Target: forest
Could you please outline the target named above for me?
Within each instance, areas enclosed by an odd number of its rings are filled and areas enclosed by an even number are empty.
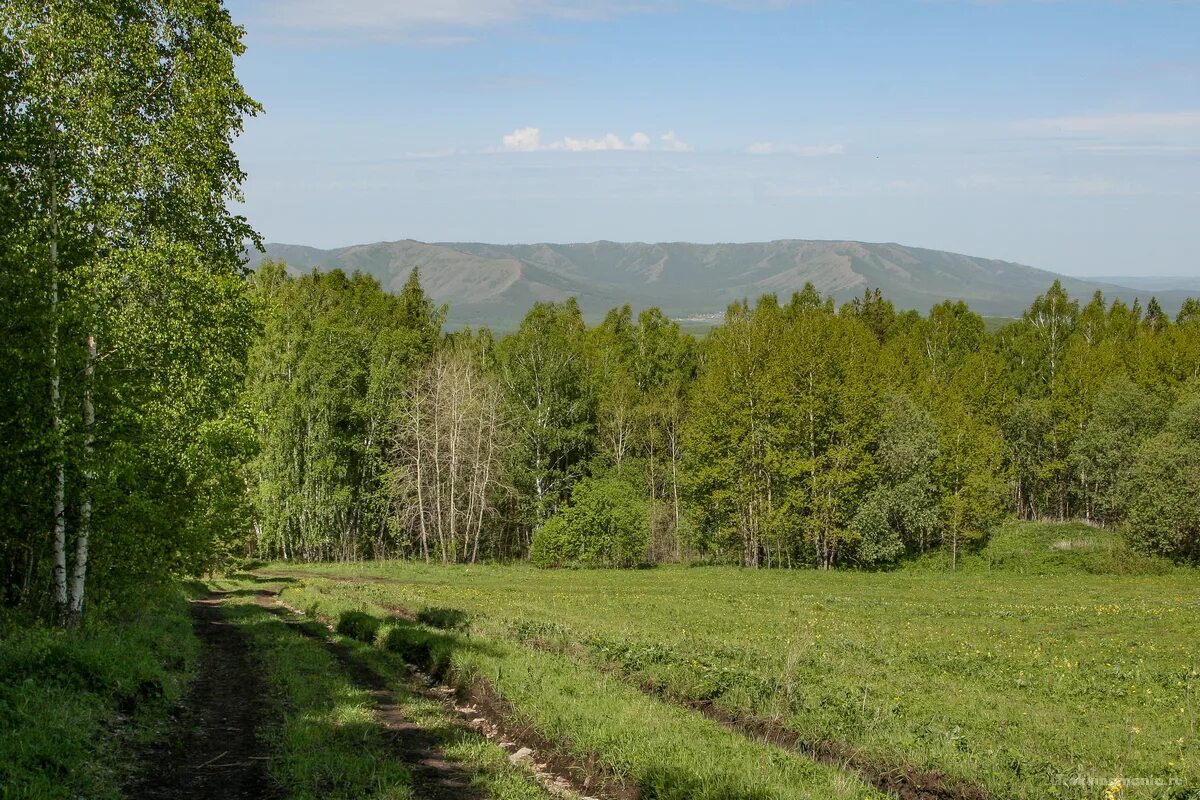
[[[763,567],[877,568],[939,549],[950,559],[977,544],[1003,519],[1076,520],[1123,530],[1136,548],[1180,560],[1196,559],[1200,437],[1200,303],[1191,300],[1173,322],[1150,297],[1145,309],[1096,296],[1081,304],[1055,283],[1018,319],[991,334],[965,304],[948,300],[924,313],[897,310],[875,290],[839,308],[809,286],[783,303],[771,295],[730,306],[723,325],[696,339],[652,307],[638,314],[621,307],[590,327],[573,301],[537,304],[514,333],[497,339],[489,330],[440,332],[441,310],[422,293],[417,269],[398,298],[384,294],[372,278],[335,271],[290,277],[282,264],[267,263],[252,280],[264,331],[252,346],[244,407],[254,427],[254,455],[245,464],[247,515],[255,525],[244,556],[268,559],[337,560],[412,558],[445,563],[529,559],[542,566],[619,566],[684,561]]]
[[[4,6],[2,132],[4,143],[0,238],[3,395],[0,450],[0,589],[4,606],[71,623],[89,606],[135,600],[150,586],[250,558],[300,561],[402,558],[446,563],[529,560],[541,566],[631,566],[668,562],[736,564],[751,567],[876,569],[934,553],[954,562],[1004,519],[1077,520],[1121,531],[1133,547],[1183,562],[1200,558],[1200,303],[1189,299],[1172,320],[1152,296],[1144,304],[1069,297],[1056,281],[1017,319],[992,332],[965,304],[949,300],[927,310],[899,310],[875,289],[840,307],[810,286],[788,298],[768,296],[731,304],[721,325],[697,337],[655,309],[617,308],[590,325],[573,300],[535,304],[514,333],[445,329],[445,312],[422,290],[418,263],[398,296],[362,274],[289,272],[285,264],[266,262],[251,274],[244,253],[260,244],[250,222],[230,210],[244,177],[231,145],[247,118],[261,110],[233,74],[243,34],[219,5],[135,4],[119,15],[17,2]]]

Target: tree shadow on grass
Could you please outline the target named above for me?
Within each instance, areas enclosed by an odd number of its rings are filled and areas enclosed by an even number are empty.
[[[280,575],[265,575],[244,571],[230,573],[224,576],[226,579],[256,584],[297,584],[299,580],[292,577]]]

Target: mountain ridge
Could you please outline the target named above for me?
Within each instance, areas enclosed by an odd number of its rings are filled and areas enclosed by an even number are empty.
[[[414,266],[420,269],[423,285],[436,301],[450,304],[449,323],[513,327],[535,301],[577,298],[585,313],[595,318],[610,308],[628,303],[636,308],[656,305],[672,316],[683,318],[719,314],[732,301],[774,292],[784,299],[810,282],[821,292],[843,302],[869,288],[878,288],[899,308],[923,311],[946,299],[962,299],[979,313],[991,316],[1017,316],[1057,278],[1073,296],[1085,301],[1098,289],[1108,298],[1146,302],[1153,293],[1168,312],[1179,307],[1190,292],[1171,288],[1155,292],[1092,279],[1071,277],[1013,262],[899,244],[836,240],[781,239],[746,243],[634,242],[538,243],[501,245],[477,242],[426,242],[404,239],[327,249],[268,242],[264,253],[247,253],[252,267],[267,258],[284,261],[295,272],[320,269],[358,270],[376,277],[387,290],[398,291]]]

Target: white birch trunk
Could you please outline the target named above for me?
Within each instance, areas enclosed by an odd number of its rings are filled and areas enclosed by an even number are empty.
[[[83,403],[84,451],[84,477],[83,496],[80,508],[79,530],[77,535],[68,613],[69,618],[73,621],[78,621],[82,614],[83,609],[88,559],[90,529],[93,506],[93,485],[95,476],[93,463],[94,439],[94,413],[93,390],[95,365],[97,354],[95,334],[88,334],[84,376]]]
[[[65,450],[62,438],[62,405],[60,387],[60,372],[58,360],[59,342],[59,270],[56,169],[54,151],[50,154],[51,180],[50,203],[50,291],[49,306],[51,321],[49,349],[51,421],[55,453],[53,501],[53,532],[54,564],[53,571],[56,609],[60,622],[66,622],[68,617],[65,497]]]

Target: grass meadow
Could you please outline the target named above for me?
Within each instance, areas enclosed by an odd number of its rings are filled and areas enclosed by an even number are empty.
[[[651,797],[826,797],[873,796],[851,770],[821,765],[712,723],[690,708],[703,707],[717,717],[783,729],[801,746],[881,770],[916,770],[962,796],[1087,798],[1200,796],[1200,645],[1200,582],[1195,572],[1129,556],[1110,538],[1082,526],[1026,525],[1009,527],[955,573],[932,561],[889,573],[751,571],[717,567],[680,567],[625,571],[547,571],[521,566],[436,566],[408,563],[270,566],[265,571],[294,577],[281,593],[285,603],[330,621],[351,610],[385,620],[377,639],[386,641],[389,618],[418,611],[435,626],[459,628],[451,633],[429,628],[439,654],[460,675],[482,675],[546,736],[590,754],[616,773],[632,777]]]

